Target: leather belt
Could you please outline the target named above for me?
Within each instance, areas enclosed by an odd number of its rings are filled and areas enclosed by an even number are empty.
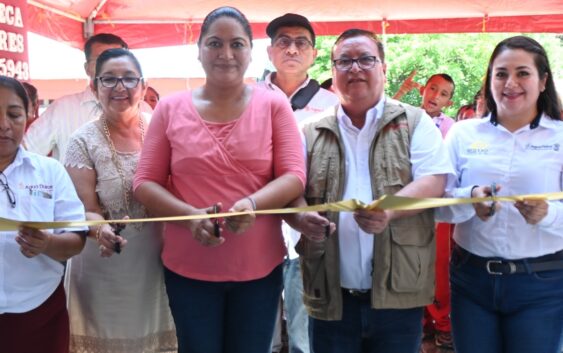
[[[361,299],[370,299],[371,297],[371,290],[369,289],[364,290],[352,289],[342,287],[342,291],[343,293],[356,298]]]
[[[533,258],[529,258],[514,260],[507,260],[499,258],[489,258],[478,256],[467,251],[458,246],[457,249],[468,256],[468,262],[470,265],[484,269],[491,275],[504,275],[533,272],[539,272],[553,270],[563,270],[563,250],[556,253]]]

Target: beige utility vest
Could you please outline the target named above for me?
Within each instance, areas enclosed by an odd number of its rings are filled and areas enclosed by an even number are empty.
[[[373,308],[384,309],[393,308],[398,309],[424,306],[432,302],[434,294],[435,233],[433,211],[427,210],[414,216],[393,220],[381,234],[374,234],[373,265],[371,303]],[[373,196],[374,201],[384,194],[394,194],[412,181],[410,154],[410,139],[422,115],[422,110],[387,99],[382,116],[377,122],[376,134],[370,148],[369,163]],[[310,205],[342,200],[344,187],[345,157],[337,121],[335,108],[326,112],[323,118],[305,126],[303,130],[306,139],[308,176],[305,197]],[[303,235],[296,248],[300,256],[304,285],[304,302],[310,315],[321,320],[340,320],[342,316],[342,295],[339,270],[339,236],[337,231],[323,242],[310,242]],[[328,212],[327,217],[338,225],[338,213]]]

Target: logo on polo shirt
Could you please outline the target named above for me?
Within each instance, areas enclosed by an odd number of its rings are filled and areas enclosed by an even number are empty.
[[[473,143],[468,147],[467,152],[468,154],[477,155],[484,155],[489,153],[489,144],[485,142],[481,141],[477,141]]]
[[[529,143],[531,144],[527,144],[525,149],[527,150],[536,151],[548,151],[552,150],[556,152],[560,150],[560,145],[559,143],[551,144],[540,144],[536,145]]]
[[[52,185],[40,184],[33,184],[29,185],[27,184],[19,183],[18,186],[19,189],[27,190],[30,196],[40,197],[48,199],[52,199],[53,198],[52,193],[53,195],[53,187]]]

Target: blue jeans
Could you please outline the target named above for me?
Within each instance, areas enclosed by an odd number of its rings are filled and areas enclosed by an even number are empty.
[[[310,353],[309,345],[308,324],[308,315],[303,302],[303,285],[299,259],[295,259],[286,259],[284,265],[284,304],[286,313],[287,325],[287,331],[289,343],[289,353]]]
[[[341,321],[327,321],[310,318],[309,326],[312,348],[312,352],[319,353],[419,353],[422,335],[422,327],[423,307],[408,309],[371,309],[370,299],[355,297],[349,294],[343,293],[343,316]]]
[[[269,353],[277,307],[281,295],[282,283],[282,266],[278,265],[268,276],[258,280],[239,282],[211,282],[190,279],[179,275],[165,268],[165,282],[171,310],[175,322],[178,340],[178,353]]]
[[[450,273],[452,309],[452,331],[456,353],[472,353],[477,351],[481,353],[558,353],[563,325],[563,270],[505,275],[490,275],[485,269],[468,263],[469,254],[454,248],[450,265]]]

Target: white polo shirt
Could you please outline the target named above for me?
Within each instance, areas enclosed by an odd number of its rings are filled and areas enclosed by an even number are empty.
[[[9,188],[15,193],[16,207],[12,209],[6,192],[0,189],[0,217],[15,220],[40,221],[76,221],[85,219],[85,210],[77,195],[73,184],[64,167],[56,160],[28,152],[20,147],[14,161],[2,172],[7,176]],[[20,313],[27,312],[40,306],[55,290],[60,283],[64,269],[63,264],[43,254],[30,258],[23,256],[20,251],[20,246],[15,242],[16,231],[0,232],[0,313]],[[75,229],[56,229],[55,234],[71,230],[86,230],[86,227]]]
[[[369,167],[369,150],[372,142],[375,137],[377,121],[382,117],[384,104],[387,98],[383,95],[377,104],[366,113],[366,121],[361,130],[355,127],[340,105],[337,112],[338,123],[345,155],[345,179],[343,200],[356,199],[370,204],[373,200]],[[338,233],[339,237],[340,272],[341,286],[346,288],[361,289],[371,289],[372,283],[374,235],[366,233],[360,229],[351,212],[340,212],[339,217]],[[424,113],[413,133],[410,148],[413,181],[429,175],[449,174],[453,172],[440,132],[428,114]]]
[[[64,156],[66,151],[67,143],[71,134],[84,124],[89,121],[97,119],[102,112],[97,100],[88,86],[84,91],[74,94],[64,96],[54,101],[36,121],[31,124],[25,135],[23,143],[28,150],[42,155],[46,155],[52,152],[53,157],[60,161],[64,161]]]
[[[338,97],[333,93],[321,87],[304,108],[294,111],[294,114],[298,123],[311,116],[321,112],[330,107],[337,105],[339,101]],[[272,81],[272,73],[268,74],[263,82],[258,84],[264,86],[272,90],[277,91],[285,95],[285,93],[277,86]],[[288,98],[289,102],[297,92],[308,85],[311,78],[307,78]]]
[[[321,87],[304,108],[294,111],[294,114],[297,122],[299,123],[310,117],[338,104],[339,104],[339,99],[335,94]],[[300,233],[290,227],[287,223],[283,222],[282,226],[282,230],[287,249],[288,249],[288,256],[290,259],[294,259],[298,257],[298,255],[294,248],[300,237]],[[258,84],[272,90],[279,92],[285,96],[285,93],[277,86],[272,81],[272,73],[268,74],[263,82]],[[309,84],[311,78],[307,78],[295,91],[287,100],[291,100],[298,91]]]
[[[527,125],[514,132],[509,131],[499,124],[495,126],[490,120],[490,116],[482,119],[470,119],[456,123],[449,131],[445,141],[456,175],[448,177],[446,195],[452,197],[470,197],[470,191],[473,185],[490,185],[494,182],[501,186],[498,196],[546,193],[563,191],[563,121],[557,121],[543,115],[535,129]],[[553,253],[563,249],[563,201],[548,201],[549,206],[547,216],[537,225],[529,225],[511,202],[503,202],[495,215],[485,222],[481,221],[475,214],[472,204],[440,208],[436,215],[437,219],[457,224],[454,231],[454,239],[460,246],[474,254],[485,257],[501,257],[507,259],[516,259],[540,256]]]

